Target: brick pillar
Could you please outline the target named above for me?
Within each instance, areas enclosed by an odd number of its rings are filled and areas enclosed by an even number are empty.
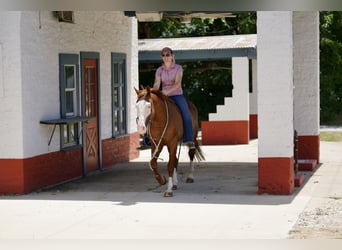
[[[259,140],[258,153],[258,193],[281,194],[291,194],[294,189],[293,133],[294,129],[293,124],[293,58],[292,11],[275,12],[271,11],[265,12],[257,12],[258,48],[257,46],[258,66],[258,128],[259,126],[258,135]]]
[[[233,89],[232,97],[226,97],[224,101],[224,105],[217,105],[217,113],[209,113],[209,121],[203,121],[201,125],[202,133],[202,145],[219,144],[249,144],[249,110],[248,71],[248,58],[244,57],[236,57],[232,59],[232,80],[234,88]]]

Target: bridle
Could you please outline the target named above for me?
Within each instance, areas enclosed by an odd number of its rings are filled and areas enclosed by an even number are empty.
[[[157,144],[153,137],[152,139],[151,132],[151,115],[149,115],[146,119],[145,124],[147,128],[147,132],[152,143],[154,144],[155,148],[154,152],[152,154],[152,159],[154,158],[158,159],[158,157],[156,157],[156,155],[158,151],[162,140],[165,134],[168,127],[169,121],[169,108],[166,100],[164,100],[165,107],[166,113],[166,123],[163,129],[162,135],[160,137]],[[140,97],[137,101],[138,102],[142,100],[144,98]],[[147,102],[147,98],[144,96],[142,97],[145,97],[145,101]],[[152,109],[152,104],[151,106],[151,111]],[[138,117],[137,118],[138,120]]]

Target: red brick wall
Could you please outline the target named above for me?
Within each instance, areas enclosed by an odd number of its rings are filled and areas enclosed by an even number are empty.
[[[271,194],[284,195],[291,194],[294,189],[294,161],[293,157],[272,157],[268,158],[258,158],[258,193],[261,194],[266,193]]]
[[[249,128],[250,134],[250,139],[254,139],[258,138],[258,115],[256,114],[250,114]]]
[[[249,121],[202,121],[201,125],[202,135],[202,145],[222,145],[243,144],[249,144]]]
[[[24,180],[24,170],[23,172],[24,164],[24,160],[20,159],[0,159],[0,194],[19,194],[24,193],[24,188],[23,184]]]
[[[103,167],[105,168],[117,163],[129,161],[130,160],[139,157],[139,151],[136,149],[139,145],[139,133],[134,133],[130,135],[114,138],[107,139],[102,141],[102,157]]]
[[[82,152],[81,148],[76,150],[66,151],[67,152],[62,151],[45,154],[25,159],[0,159],[0,194],[19,194],[28,193],[34,190],[70,179],[82,176]]]
[[[54,152],[25,159],[0,159],[0,194],[22,194],[31,192],[34,190],[82,176],[82,165],[83,163],[82,148],[74,149],[76,150]],[[140,152],[136,149],[139,145],[139,133],[135,133],[130,135],[117,138],[106,139],[102,141],[103,166],[108,167],[114,164],[127,161],[138,157]]]
[[[315,136],[314,135],[312,136],[298,136],[298,158],[301,159],[310,159],[317,160],[318,164],[320,160],[320,137],[319,135]]]

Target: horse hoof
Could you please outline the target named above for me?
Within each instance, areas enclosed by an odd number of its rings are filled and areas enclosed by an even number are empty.
[[[173,197],[173,192],[164,192],[164,197]]]
[[[187,178],[186,181],[186,183],[193,183],[194,181],[195,180],[191,178]]]
[[[177,190],[178,186],[177,188],[177,185],[173,185],[172,190]]]

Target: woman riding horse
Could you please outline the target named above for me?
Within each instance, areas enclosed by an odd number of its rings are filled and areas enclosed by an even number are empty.
[[[156,180],[162,185],[166,184],[166,179],[159,174],[157,167],[157,160],[164,145],[168,147],[169,155],[168,170],[169,178],[168,187],[164,194],[165,197],[173,196],[172,190],[177,188],[177,170],[178,160],[176,156],[177,147],[179,142],[182,141],[189,147],[190,166],[191,170],[186,182],[193,182],[193,170],[194,172],[193,161],[195,155],[198,160],[203,160],[204,157],[197,140],[198,126],[198,115],[196,107],[183,96],[182,83],[183,70],[181,66],[175,63],[173,52],[169,47],[164,47],[161,52],[164,64],[157,69],[153,88],[144,89],[136,92],[138,97],[137,104],[137,109],[138,113],[137,120],[138,130],[140,134],[148,133],[150,138],[152,158],[150,162],[150,166],[154,173]],[[162,92],[158,91],[162,82]]]
[[[162,92],[167,96],[173,100],[176,104],[180,111],[182,116],[184,133],[183,138],[183,142],[191,149],[195,147],[193,136],[192,122],[190,112],[186,100],[183,95],[182,84],[183,70],[181,65],[175,63],[174,55],[172,49],[168,47],[166,47],[161,50],[161,55],[163,60],[163,64],[156,70],[155,79],[153,89],[160,89],[160,84],[162,84]]]

